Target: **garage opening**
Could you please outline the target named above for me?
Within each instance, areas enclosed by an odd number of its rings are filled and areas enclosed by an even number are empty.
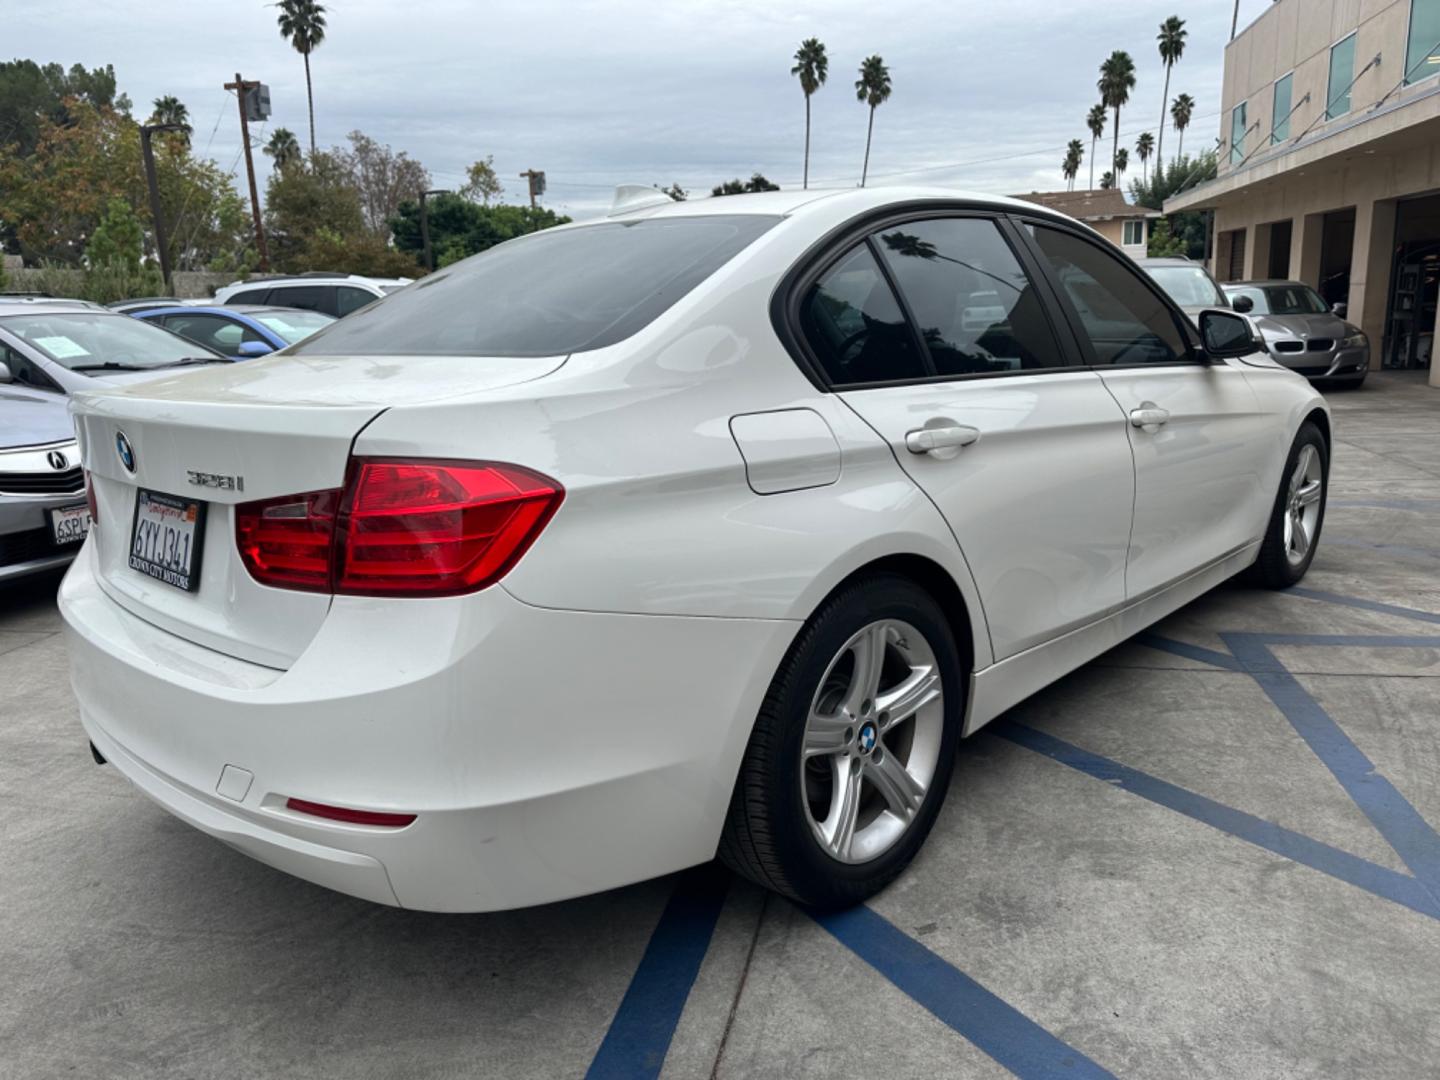
[[[1402,201],[1397,204],[1395,247],[1395,261],[1392,271],[1383,367],[1403,369],[1426,368],[1430,367],[1437,312],[1437,299],[1440,295],[1440,193]]]
[[[1293,227],[1291,219],[1271,224],[1266,276],[1269,280],[1288,280],[1290,276],[1290,257],[1292,242]]]
[[[1354,208],[1324,214],[1323,218],[1321,252],[1319,292],[1328,305],[1348,302],[1356,217]]]

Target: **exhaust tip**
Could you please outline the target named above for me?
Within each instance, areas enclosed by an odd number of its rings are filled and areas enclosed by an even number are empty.
[[[107,760],[100,752],[93,742],[94,741],[90,741],[89,746],[90,751],[94,760],[97,765],[103,765],[107,764]]]

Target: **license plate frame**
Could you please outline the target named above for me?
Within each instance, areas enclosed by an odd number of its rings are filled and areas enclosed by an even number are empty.
[[[52,540],[57,547],[66,548],[77,545],[83,542],[93,525],[88,506],[84,502],[55,508],[48,511]],[[73,529],[62,529],[62,525],[73,521],[82,521],[83,525],[76,536]]]
[[[127,561],[130,569],[185,592],[193,593],[198,590],[202,560],[207,504],[202,500],[175,496],[142,488],[137,489]],[[143,520],[149,527],[142,539],[140,526]],[[178,548],[187,537],[190,545],[182,552]]]

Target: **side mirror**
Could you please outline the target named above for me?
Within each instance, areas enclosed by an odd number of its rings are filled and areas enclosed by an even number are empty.
[[[7,364],[0,360],[0,384],[9,384],[13,382],[13,376]]]
[[[270,354],[275,349],[264,341],[248,341],[240,344],[236,354],[242,358],[253,358]]]
[[[1200,314],[1199,327],[1206,354],[1211,359],[1220,360],[1244,356],[1256,351],[1258,346],[1249,322],[1240,314],[1218,310],[1206,310]]]
[[[1345,302],[1337,302],[1332,307],[1332,311],[1339,319],[1346,319],[1348,315],[1348,304]]]
[[[1238,295],[1231,302],[1232,309],[1241,314],[1248,314],[1254,309],[1254,302],[1251,297],[1244,295]]]

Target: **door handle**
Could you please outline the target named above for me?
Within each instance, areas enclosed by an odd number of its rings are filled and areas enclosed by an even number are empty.
[[[1163,425],[1168,419],[1170,415],[1168,411],[1149,402],[1145,402],[1139,407],[1132,410],[1128,415],[1133,426],[1141,428]]]
[[[929,427],[912,430],[906,433],[905,440],[908,451],[917,454],[923,454],[938,450],[963,447],[973,444],[980,438],[981,432],[977,428],[961,425],[940,427]]]

